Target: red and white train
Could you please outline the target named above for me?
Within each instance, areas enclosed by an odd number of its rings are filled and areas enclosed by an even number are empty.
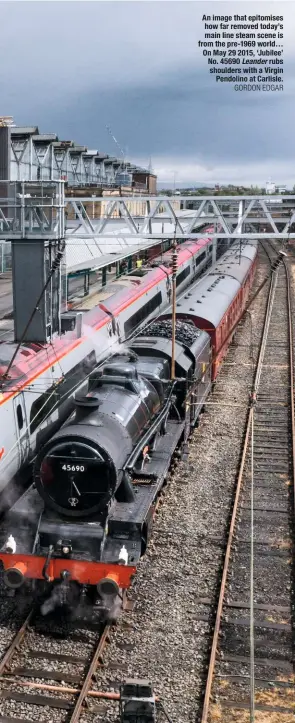
[[[161,258],[156,259],[158,266],[135,271],[111,284],[103,290],[100,301],[93,309],[63,316],[63,333],[49,344],[43,345],[32,343],[22,345],[10,370],[8,379],[5,374],[16,347],[14,343],[0,342],[0,492],[1,496],[0,505],[9,502],[9,487],[22,479],[30,469],[30,463],[39,447],[51,437],[71,412],[72,398],[79,389],[82,393],[90,372],[138,328],[162,312],[169,304],[171,296],[171,281],[170,252],[166,252]],[[207,236],[197,241],[188,241],[179,247],[178,260],[177,291],[182,292],[212,264],[213,243]]]

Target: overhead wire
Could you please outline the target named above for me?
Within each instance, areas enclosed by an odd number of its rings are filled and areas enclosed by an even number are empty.
[[[255,723],[255,649],[254,626],[254,407],[252,404],[251,413],[251,500],[250,504],[251,508],[250,537],[250,723]]]
[[[272,272],[270,289],[271,293],[267,307],[265,323],[258,361],[257,370],[254,381],[253,390],[251,397],[251,407],[250,411],[251,419],[251,462],[250,477],[251,481],[250,496],[250,602],[250,627],[249,631],[250,643],[250,723],[255,723],[255,631],[254,608],[254,506],[254,446],[255,442],[254,435],[254,413],[261,377],[271,317],[273,309],[275,294],[278,278],[278,268]]]
[[[73,385],[63,396],[59,398],[55,405],[49,410],[47,415],[42,419],[44,423],[49,417],[62,403],[65,397],[71,397],[79,387],[83,386],[95,369],[95,368],[89,371],[83,379],[83,381],[80,380]],[[48,403],[53,396],[55,395],[58,388],[58,381],[62,382],[62,379],[57,381],[56,386],[48,396],[42,406],[30,421],[22,432],[22,436],[28,432],[32,424],[40,413]],[[138,335],[142,333],[143,329],[148,329],[150,325],[156,321],[162,315],[163,311],[162,309],[157,316],[152,318],[151,320],[139,328],[137,332],[126,338],[123,343],[128,343],[131,339],[135,339]],[[110,348],[110,353],[103,359],[98,362],[97,367],[105,363],[114,355]],[[5,455],[6,460],[13,450],[19,445],[19,440],[18,438]],[[180,299],[186,294],[186,289],[184,289],[178,298]],[[199,279],[194,283],[198,284],[202,279]],[[9,389],[7,393],[13,393],[13,390]],[[117,338],[112,345],[117,344]],[[22,390],[14,390],[17,392]],[[30,391],[34,394],[34,390]],[[44,393],[46,393],[45,389]]]
[[[162,310],[154,317],[148,322],[139,328],[137,332],[132,334],[125,338],[124,342],[127,342],[133,339],[137,338],[138,335],[142,333],[143,329],[148,329],[151,324],[155,321],[157,321],[164,311]],[[74,393],[78,387],[85,383],[89,377],[93,370],[91,370],[88,375],[84,378],[83,382],[79,382],[70,389],[65,396],[69,396],[72,392]],[[98,362],[98,366],[103,363],[107,362],[112,356],[113,353],[110,349],[110,352],[106,358],[102,359]],[[56,387],[45,401],[43,406],[40,409],[38,413],[44,408],[50,399],[56,392]],[[185,288],[179,295],[178,299],[181,299],[185,294],[187,289]],[[54,406],[43,420],[46,421],[48,417],[55,410]],[[14,390],[10,389],[6,393],[17,393],[19,389]],[[197,285],[202,279],[202,278],[195,280],[194,285]],[[32,390],[26,388],[26,392],[29,391],[32,393],[36,393],[33,388]],[[56,381],[57,384],[63,380],[63,378],[57,378]],[[30,422],[31,425],[35,419],[34,417]],[[28,431],[29,425],[28,425],[24,432]],[[34,381],[34,388],[36,387],[36,383]],[[43,393],[46,393],[46,388]],[[62,401],[63,397],[59,400]],[[58,404],[61,402],[57,402],[57,406]],[[124,275],[122,272],[122,276]]]
[[[133,332],[128,336],[124,339],[124,343],[129,341],[134,338],[135,338],[142,332],[143,328],[148,328],[150,324],[159,319],[162,314],[164,310],[162,308],[157,315],[153,317],[150,321],[145,324],[140,326],[137,332]],[[2,393],[6,393],[9,394],[14,393],[21,390],[17,388],[14,390],[10,388],[6,390],[2,390]],[[183,289],[178,297],[179,301],[187,292],[187,286]],[[112,355],[111,351],[110,354],[103,360],[100,362],[107,361]],[[56,350],[54,348],[53,342],[50,342],[53,350],[56,354]],[[195,280],[194,284],[200,283],[201,279]],[[125,277],[125,273],[122,272],[119,277]],[[56,361],[60,363],[58,359],[57,354],[56,357]],[[60,378],[57,378],[56,381],[60,381]],[[93,329],[93,334],[95,334],[95,329]],[[26,391],[29,391],[28,387],[26,387]],[[34,381],[34,388],[36,384]],[[169,303],[167,307],[169,309]],[[46,389],[43,391],[46,392]]]
[[[59,407],[60,407],[65,397],[71,397],[79,387],[83,386],[90,376],[95,370],[95,368],[89,371],[83,379],[75,383],[63,396],[59,398],[55,405],[49,410],[47,415],[43,418],[42,422],[47,421],[48,417]],[[22,436],[29,431],[30,427],[45,407],[56,392],[58,388],[58,381],[56,386],[48,396],[42,406],[22,431]],[[137,337],[142,332],[143,328],[148,328],[152,323],[158,319],[163,312],[163,309],[159,314],[138,330],[132,337],[127,337],[123,343],[127,342]],[[5,455],[5,460],[18,445],[20,440],[18,438]],[[105,363],[114,355],[110,348],[110,352],[106,358],[102,359],[98,362],[97,367]],[[186,293],[184,289],[179,298]],[[117,339],[113,343],[112,347],[117,343]],[[12,393],[11,389],[7,393]],[[16,391],[22,391],[17,389]],[[62,382],[61,378],[60,382]],[[44,393],[46,393],[45,389]]]

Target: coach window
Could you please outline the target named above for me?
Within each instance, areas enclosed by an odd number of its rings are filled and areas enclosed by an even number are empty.
[[[162,301],[162,296],[161,292],[159,292],[150,300],[126,321],[124,325],[124,330],[126,335],[129,334],[153,312],[157,307],[161,305]]]
[[[20,431],[23,427],[23,416],[22,409],[20,404],[18,404],[16,409],[18,425]]]
[[[178,274],[176,282],[176,286],[178,286],[189,276],[190,272],[190,266],[187,266],[182,272]]]
[[[206,256],[206,252],[203,252],[198,258],[197,256],[196,265],[197,266],[204,260]]]
[[[37,399],[32,405],[30,416],[30,433],[32,434],[36,429],[40,425],[46,420],[50,413],[57,405],[60,399],[60,388],[58,392],[55,388],[51,388]]]

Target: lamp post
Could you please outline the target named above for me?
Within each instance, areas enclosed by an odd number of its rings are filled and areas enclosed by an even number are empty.
[[[172,250],[172,343],[171,366],[171,380],[173,381],[175,378],[175,352],[176,330],[176,281],[178,260],[177,253],[177,245],[176,234],[173,239]]]
[[[93,200],[92,203],[92,219],[94,219],[95,215],[95,201]],[[96,194],[92,194],[92,199],[96,199]]]

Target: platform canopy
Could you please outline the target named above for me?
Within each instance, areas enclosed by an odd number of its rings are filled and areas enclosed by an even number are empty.
[[[133,235],[128,235],[129,230],[125,222],[121,219],[115,219],[109,222],[108,229],[108,236],[79,237],[79,231],[75,222],[68,221],[66,232],[66,254],[65,263],[67,273],[72,273],[86,269],[98,269],[115,263],[157,245],[156,234],[172,233],[175,225],[168,216],[163,214],[163,218],[159,221],[153,223],[153,229],[155,237],[151,239]],[[182,225],[185,229],[190,223],[191,212],[187,211],[179,211],[175,214],[182,219]],[[94,229],[102,222],[98,220],[91,220]],[[198,228],[204,223],[200,221],[195,225]],[[159,245],[163,242],[163,238],[158,238]]]

